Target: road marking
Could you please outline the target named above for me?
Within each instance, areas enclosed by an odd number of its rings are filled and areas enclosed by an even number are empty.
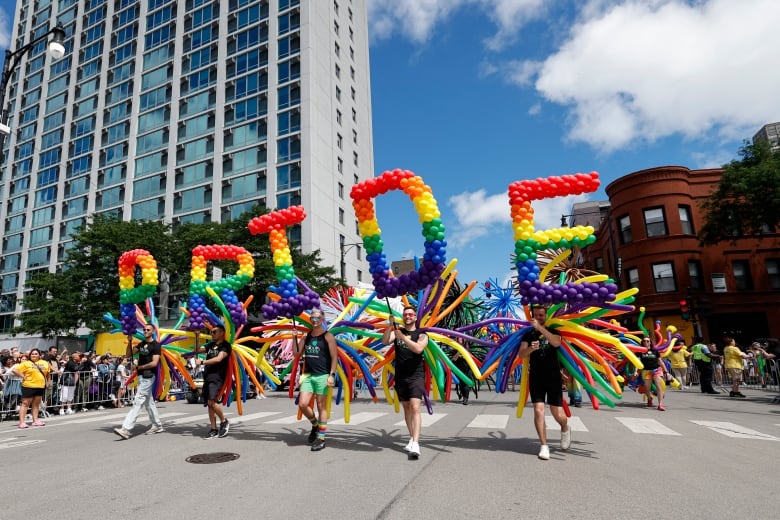
[[[349,425],[358,425],[386,415],[388,413],[380,412],[358,412],[360,413],[351,414]],[[344,419],[342,418],[329,422],[330,425],[342,425],[346,424]]]
[[[5,443],[0,444],[0,450],[4,449],[8,449],[10,448],[27,446],[36,444],[46,442],[45,440],[41,439],[33,439],[29,440],[24,440],[15,442]]]
[[[298,420],[297,415],[294,415],[280,418],[269,421],[267,421],[267,424],[281,424],[285,425],[294,424],[298,422],[304,423],[304,422],[308,423],[308,420],[304,417]]]
[[[421,419],[422,427],[428,427],[434,424],[446,416],[448,414],[437,414],[435,413],[432,415],[426,413],[421,415]],[[405,426],[406,424],[405,419],[404,421],[400,421],[394,424],[394,426]]]
[[[209,420],[207,412],[203,411],[205,413],[172,420],[173,421],[168,421],[164,424],[176,425],[202,421],[208,422]],[[222,411],[226,417],[233,415],[232,413]],[[183,415],[182,413],[177,415]]]
[[[230,425],[237,424],[241,424],[249,422],[253,420],[273,415],[276,415],[281,412],[274,412],[266,411],[236,417],[230,420]]]
[[[681,434],[665,426],[655,419],[637,418],[615,418],[634,433],[646,434],[669,435],[681,435]]]
[[[569,427],[572,431],[585,432],[589,431],[582,421],[581,418],[572,416],[568,418],[567,423]],[[551,415],[545,416],[546,429],[551,430],[555,430],[559,431],[561,430],[560,426]]]
[[[698,421],[690,420],[695,424],[706,427],[725,436],[734,438],[751,439],[777,441],[780,439],[771,435],[762,433],[730,422],[702,421]]]
[[[474,428],[501,429],[506,427],[508,420],[508,415],[496,415],[480,414],[473,419],[468,425],[467,427]]]

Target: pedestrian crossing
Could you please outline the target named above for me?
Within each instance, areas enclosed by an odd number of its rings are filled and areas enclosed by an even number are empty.
[[[634,434],[677,437],[691,434],[687,426],[693,425],[729,438],[780,442],[780,424],[771,425],[766,428],[772,431],[759,431],[733,422],[690,419],[666,425],[663,419],[636,417],[590,415],[586,418],[575,416],[568,418],[568,424],[573,432],[587,433],[606,421],[615,421],[627,432]],[[436,413],[432,414],[422,413],[423,431],[436,425],[446,428],[448,424],[456,427],[456,431],[463,429],[464,434],[476,434],[480,431],[514,429],[518,421],[510,421],[514,414],[477,414],[464,420],[463,414]],[[97,412],[89,415],[53,416],[48,419],[45,427],[25,430],[25,436],[37,431],[63,427],[76,427],[92,425],[118,426],[126,416],[126,411]],[[342,409],[337,409],[329,422],[329,427],[346,429],[368,425],[387,427],[389,421],[395,427],[406,427],[402,414],[379,411],[363,411],[351,414],[349,422],[343,417],[335,417]],[[236,415],[235,410],[226,409],[225,413],[233,426],[252,424],[291,426],[305,422],[288,410],[282,411],[265,411]],[[208,420],[205,410],[199,406],[197,410],[160,412],[160,417],[165,427],[169,429],[184,425],[205,425]],[[19,439],[13,435],[19,433],[13,421],[0,424],[0,449],[43,442],[35,439]],[[551,415],[546,415],[545,419],[547,430],[560,431],[560,427]],[[527,421],[532,425],[532,414],[529,412]],[[145,415],[141,414],[141,424],[145,424]]]

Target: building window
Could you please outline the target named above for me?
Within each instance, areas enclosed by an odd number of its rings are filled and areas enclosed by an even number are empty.
[[[595,267],[596,271],[600,272],[600,273],[604,271],[604,264],[603,257],[599,257],[595,259]]]
[[[343,159],[339,157],[337,159],[337,171],[342,174],[343,174]]]
[[[344,197],[344,186],[340,181],[338,184],[338,197],[341,199],[345,198]]]
[[[337,134],[337,146],[340,150],[343,149],[343,139],[341,134]]]
[[[674,268],[672,262],[665,262],[663,263],[652,264],[652,267],[654,283],[656,293],[664,293],[673,292],[677,291],[674,273]]]
[[[342,123],[342,114],[340,110],[337,110],[336,113],[336,121],[340,126]]]
[[[752,277],[751,276],[749,264],[747,260],[734,260],[732,263],[732,268],[735,281],[735,289],[744,291],[753,289]]]
[[[334,45],[335,56],[336,55],[338,58],[340,55],[340,47],[338,43],[336,42]]]
[[[626,244],[632,242],[632,236],[630,218],[627,214],[624,216],[619,218],[618,223],[620,234],[620,238],[621,244]]]
[[[664,212],[663,208],[644,209],[644,215],[646,230],[646,237],[648,238],[667,235],[668,233],[666,225]]]
[[[688,267],[690,282],[690,288],[697,290],[704,290],[704,285],[702,265],[700,261],[696,260],[688,260]]]
[[[358,282],[362,282],[363,280],[363,274],[361,270],[357,270],[357,280]]]
[[[359,165],[358,156],[357,152],[353,152],[353,163],[356,167]]]
[[[627,285],[631,288],[639,288],[639,281],[638,268],[635,267],[627,269],[626,273],[627,281]]]
[[[341,89],[337,86],[335,89],[335,94],[337,101],[341,101]]]
[[[769,286],[771,289],[776,290],[780,289],[780,260],[776,259],[767,259],[766,264]]]
[[[337,64],[335,64],[335,77],[338,79],[340,79],[340,66]]]
[[[690,235],[695,235],[694,229],[691,216],[691,210],[690,206],[684,205],[680,205],[678,208],[681,225],[681,229],[683,234]]]
[[[345,212],[343,208],[339,208],[338,212],[338,216],[339,224],[344,225],[344,222]]]

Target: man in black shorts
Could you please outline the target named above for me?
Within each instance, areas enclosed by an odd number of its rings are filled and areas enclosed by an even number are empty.
[[[225,437],[229,431],[229,422],[225,417],[221,405],[218,400],[218,394],[226,379],[232,347],[225,339],[225,328],[218,324],[213,327],[211,332],[212,340],[205,345],[205,359],[198,359],[195,365],[204,366],[204,378],[202,394],[208,405],[208,413],[210,424],[210,429],[204,439],[211,439],[217,437]],[[220,426],[217,430],[216,420],[217,416],[220,420]]]
[[[385,331],[382,340],[383,345],[395,344],[395,391],[403,407],[406,424],[411,437],[404,450],[408,452],[410,459],[415,460],[420,456],[419,438],[421,427],[420,402],[425,391],[425,374],[424,359],[422,353],[428,342],[427,335],[418,331],[416,327],[416,312],[413,307],[408,306],[403,309],[403,328],[397,328],[394,321]]]
[[[547,443],[544,411],[545,397],[553,417],[559,424],[561,428],[561,450],[569,449],[571,442],[571,434],[563,408],[562,380],[556,350],[561,344],[561,337],[547,329],[544,324],[547,316],[547,310],[541,306],[534,306],[532,310],[531,325],[534,329],[525,333],[522,338],[518,355],[523,358],[528,358],[529,366],[529,383],[530,395],[534,410],[534,423],[541,445],[538,457],[543,460],[548,460],[550,455]]]

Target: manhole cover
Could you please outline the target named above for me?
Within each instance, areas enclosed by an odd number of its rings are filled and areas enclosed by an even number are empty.
[[[192,455],[186,459],[186,462],[196,464],[211,464],[229,462],[238,459],[240,455],[236,453],[222,452],[217,452],[213,453],[208,453]]]

